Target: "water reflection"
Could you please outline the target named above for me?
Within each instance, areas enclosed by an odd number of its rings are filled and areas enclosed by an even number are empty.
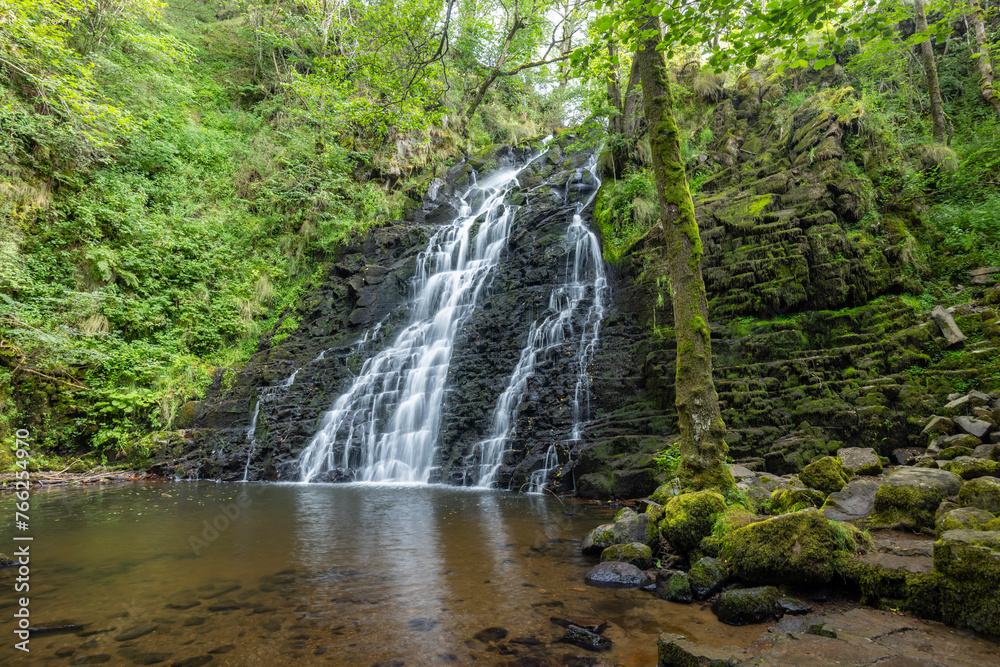
[[[573,504],[564,507],[555,498],[433,487],[170,483],[54,491],[33,494],[32,625],[70,622],[78,628],[33,636],[30,656],[15,655],[10,644],[0,646],[0,664],[43,664],[106,659],[108,665],[161,660],[166,663],[212,655],[214,664],[251,665],[320,664],[365,665],[400,659],[407,664],[502,664],[511,659],[529,658],[555,665],[582,651],[557,642],[563,631],[549,620],[555,613],[607,617],[614,649],[600,658],[611,664],[655,663],[655,637],[661,629],[681,630],[697,641],[752,641],[760,631],[719,626],[708,611],[666,603],[640,591],[613,591],[583,587],[583,575],[593,563],[579,555],[580,539],[591,528],[609,519],[611,509]],[[13,570],[0,570],[4,593],[0,603],[5,610],[14,606]],[[477,632],[497,625],[509,633],[503,641],[476,640]],[[10,514],[12,497],[0,498],[0,509]],[[1,539],[12,544],[9,527]]]

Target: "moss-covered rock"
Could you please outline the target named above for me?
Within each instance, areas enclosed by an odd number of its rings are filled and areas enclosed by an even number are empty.
[[[675,551],[686,554],[697,547],[703,538],[711,534],[716,518],[726,510],[725,500],[721,494],[710,491],[700,491],[681,495],[669,500],[664,509],[664,518],[660,527],[661,533]]]
[[[837,458],[827,456],[819,459],[803,468],[799,475],[800,480],[809,487],[821,491],[827,495],[841,490],[848,482],[850,475],[842,466]]]
[[[708,557],[703,557],[693,565],[688,573],[691,593],[695,599],[704,600],[709,598],[720,590],[725,583],[728,576],[728,571],[724,563],[716,558]]]
[[[822,507],[826,498],[826,494],[815,489],[780,489],[771,493],[771,511],[778,514],[782,514],[803,509],[809,507]]]
[[[876,525],[887,525],[899,523],[906,525],[933,528],[935,512],[942,501],[958,492],[963,482],[959,476],[951,472],[936,469],[907,467],[896,469],[882,484],[876,494],[872,523]]]
[[[815,509],[807,509],[751,524],[735,531],[724,539],[720,555],[728,562],[732,574],[750,583],[799,584],[825,584],[834,579],[852,554],[862,547],[863,537],[853,526],[828,520],[821,512]]]
[[[656,582],[656,595],[662,599],[674,602],[685,603],[690,603],[692,600],[692,592],[687,573],[668,570],[661,570],[657,573]]]
[[[936,521],[936,532],[938,536],[948,531],[965,529],[974,530],[989,530],[989,525],[997,519],[992,513],[978,508],[967,507],[953,509],[941,515]]]
[[[770,586],[753,588],[728,590],[723,592],[713,605],[712,610],[720,621],[727,624],[739,626],[763,622],[774,617],[781,594],[778,589]]]
[[[681,494],[681,488],[679,480],[676,478],[658,487],[650,497],[651,500],[661,505],[665,505],[673,498]]]
[[[974,458],[968,455],[959,456],[945,465],[942,468],[954,473],[967,480],[983,477],[990,476],[994,477],[1000,474],[1000,462],[987,459]]]
[[[614,545],[628,544],[633,542],[646,543],[647,539],[647,524],[651,518],[651,514],[637,514],[633,513],[611,524],[604,524],[594,529],[585,537],[582,547],[583,554],[597,555],[602,553],[607,548]]]
[[[625,544],[619,544],[613,545],[603,550],[600,557],[602,562],[626,562],[635,565],[641,569],[647,569],[653,565],[653,556],[651,548],[645,544],[638,542],[632,542]]]
[[[843,469],[849,473],[855,475],[880,475],[883,470],[882,462],[875,450],[871,448],[851,447],[838,450],[837,455],[837,460]]]
[[[960,506],[977,508],[991,513],[995,515],[1000,514],[1000,478],[994,477],[980,477],[964,484],[959,492],[958,498]]]
[[[1000,586],[1000,532],[967,530],[952,530],[944,533],[934,547],[934,567],[945,579],[941,588],[941,617],[945,622],[992,636],[1000,636],[1000,597],[996,594]]]

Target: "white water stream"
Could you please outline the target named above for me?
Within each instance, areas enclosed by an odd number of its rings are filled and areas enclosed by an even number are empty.
[[[583,203],[579,203],[565,237],[571,251],[568,255],[563,284],[552,291],[545,317],[532,325],[528,338],[506,388],[495,406],[490,436],[477,445],[481,456],[477,486],[488,487],[494,485],[516,422],[516,411],[539,359],[557,353],[575,337],[574,318],[581,307],[587,307],[576,355],[577,378],[574,390],[572,440],[580,440],[583,423],[589,414],[589,366],[598,342],[607,282],[598,240],[582,221],[581,213],[595,198],[599,184],[595,156],[585,165],[595,182],[593,194]],[[531,492],[540,493],[549,473],[558,464],[554,444],[546,455],[541,477],[536,479],[536,470],[531,477]],[[583,170],[578,170],[575,181],[579,182]]]
[[[299,458],[301,482],[310,482],[335,469],[354,470],[357,482],[427,483],[433,466],[441,420],[444,391],[456,335],[473,312],[482,291],[505,249],[516,207],[505,201],[524,167],[500,170],[462,193],[459,214],[432,236],[427,249],[418,255],[409,323],[398,335],[394,344],[366,360],[350,388],[336,399],[331,409],[324,415],[321,428]],[[470,202],[483,201],[474,210]]]

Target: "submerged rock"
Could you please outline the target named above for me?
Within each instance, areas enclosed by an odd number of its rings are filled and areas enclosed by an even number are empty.
[[[508,636],[508,629],[498,626],[492,626],[476,632],[473,637],[477,640],[485,643],[501,641]]]
[[[593,651],[601,651],[610,649],[612,646],[612,641],[595,633],[583,628],[573,625],[569,625],[566,633],[560,641]]]

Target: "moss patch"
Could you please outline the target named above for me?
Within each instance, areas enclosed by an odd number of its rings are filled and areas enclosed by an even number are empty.
[[[696,548],[702,540],[710,534],[718,516],[726,511],[725,500],[721,494],[709,490],[680,495],[670,500],[664,508],[664,519],[660,527],[661,533],[675,551],[686,554]]]
[[[827,520],[821,511],[808,509],[749,525],[733,532],[723,543],[721,553],[736,576],[750,583],[803,584],[825,584],[834,579],[863,541],[859,532],[851,526]]]

